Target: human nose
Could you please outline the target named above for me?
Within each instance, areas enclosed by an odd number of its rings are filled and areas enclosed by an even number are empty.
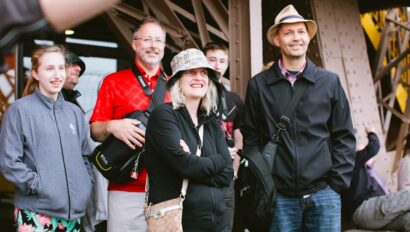
[[[219,70],[219,69],[221,65],[222,64],[218,61],[216,61],[215,64],[215,69],[218,70]]]
[[[56,68],[55,71],[56,76],[61,77],[65,77],[66,73],[65,69],[62,69]]]
[[[298,41],[299,40],[301,39],[301,35],[298,33],[294,33],[293,39]]]
[[[194,77],[194,80],[203,80],[207,78],[208,77],[207,74],[201,73],[200,72],[196,73],[193,77]]]

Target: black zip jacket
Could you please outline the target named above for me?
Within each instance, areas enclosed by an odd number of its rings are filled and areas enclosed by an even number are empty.
[[[380,148],[380,143],[378,138],[376,134],[371,131],[368,135],[368,142],[367,146],[363,149],[356,152],[356,160],[354,168],[353,175],[351,182],[350,188],[342,194],[342,203],[343,213],[345,217],[351,218],[355,211],[361,204],[362,202],[367,200],[370,198],[385,195],[384,191],[374,178],[370,176],[367,170],[366,163],[369,160],[377,154]]]
[[[289,196],[300,196],[312,193],[329,186],[338,193],[349,187],[354,164],[355,144],[355,139],[353,131],[349,105],[337,74],[316,67],[308,58],[307,63],[299,79],[295,81],[294,86],[283,76],[277,62],[269,69],[258,74],[249,81],[244,110],[244,118],[241,130],[244,137],[244,151],[253,146],[264,146],[268,140],[276,131],[275,125],[288,105],[295,91],[304,81],[307,86],[306,90],[297,104],[295,111],[290,117],[290,124],[281,136],[275,160],[273,174],[277,189],[280,193]]]
[[[183,212],[183,231],[223,231],[227,224],[222,215],[225,209],[224,194],[224,188],[228,186],[232,180],[233,176],[232,162],[219,121],[216,116],[199,117],[199,124],[204,126],[204,135],[200,158],[195,155],[200,139],[197,131],[186,108],[172,109],[171,103],[161,105],[154,110],[147,124],[144,161],[149,177],[149,203],[153,204],[179,197],[183,179],[188,177],[189,181]],[[190,148],[190,153],[184,152],[179,142],[182,138]]]

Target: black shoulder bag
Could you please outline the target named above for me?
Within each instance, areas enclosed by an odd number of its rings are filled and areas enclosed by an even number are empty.
[[[234,231],[244,231],[245,228],[251,231],[268,231],[270,226],[275,206],[276,193],[276,189],[272,174],[276,152],[281,132],[286,130],[286,128],[290,123],[290,116],[294,111],[298,102],[306,89],[306,83],[303,83],[296,91],[283,115],[281,117],[279,123],[275,122],[276,134],[275,133],[261,150],[259,146],[249,147],[244,150],[244,155],[241,159],[238,174],[238,178],[235,184],[236,203],[235,210],[235,226]]]
[[[104,142],[95,148],[91,156],[92,161],[94,165],[101,174],[111,182],[124,183],[138,178],[138,173],[142,165],[140,161],[143,153],[143,148],[137,147],[134,151],[123,142],[111,134]],[[145,131],[149,116],[155,107],[163,103],[166,92],[165,83],[166,81],[165,76],[161,71],[161,74],[156,85],[155,90],[150,102],[148,109],[144,111],[138,110],[130,113],[125,116],[125,118],[130,118],[140,120],[139,128],[144,131]],[[148,87],[135,65],[133,65],[132,70],[136,78],[147,96],[152,96],[152,91]]]

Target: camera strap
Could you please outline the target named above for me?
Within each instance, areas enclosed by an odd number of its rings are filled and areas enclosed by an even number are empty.
[[[147,110],[146,109],[146,113],[148,113],[148,115],[152,112],[155,107],[163,103],[164,101],[165,96],[166,92],[166,88],[165,84],[166,82],[166,76],[162,70],[160,71],[160,75],[156,84],[154,91],[151,90],[139,71],[135,64],[133,64],[131,68],[134,75],[137,80],[140,84],[143,90],[145,95],[151,97],[151,100]]]
[[[222,110],[222,120],[225,121],[226,121],[229,113],[228,112],[228,108],[227,104],[225,91],[224,87],[221,88],[223,88],[221,92],[221,96]]]

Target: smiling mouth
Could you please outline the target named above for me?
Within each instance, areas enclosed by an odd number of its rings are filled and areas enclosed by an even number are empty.
[[[202,84],[192,84],[191,87],[194,88],[202,88],[205,86]]]

